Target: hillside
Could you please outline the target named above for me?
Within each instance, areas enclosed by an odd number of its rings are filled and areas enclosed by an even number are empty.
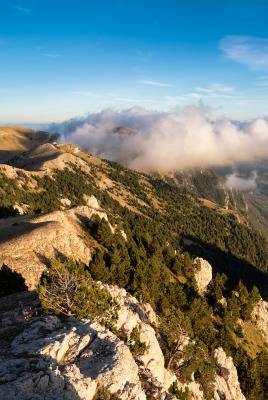
[[[47,142],[52,139],[52,134],[45,132],[32,130],[27,128],[19,127],[15,127],[9,126],[7,127],[0,127],[0,141],[1,145],[0,149],[0,163],[5,163],[12,159],[17,157],[23,153],[29,150]]]
[[[123,288],[142,303],[150,303],[160,320],[160,325],[154,328],[165,359],[165,366],[175,374],[181,386],[175,394],[182,399],[193,398],[187,392],[191,381],[197,384],[201,393],[198,398],[220,398],[220,384],[216,375],[219,368],[214,356],[219,348],[223,348],[224,354],[231,357],[237,370],[242,392],[248,399],[265,398],[268,369],[262,365],[268,362],[267,339],[256,326],[259,318],[252,315],[260,300],[259,291],[265,300],[268,295],[268,252],[267,241],[259,232],[251,227],[248,215],[249,204],[244,194],[237,191],[231,195],[217,175],[209,171],[191,171],[169,175],[139,173],[125,168],[111,161],[99,159],[83,152],[71,145],[48,142],[29,148],[17,157],[8,160],[8,164],[0,164],[0,261],[23,275],[30,289],[37,288],[42,272],[50,265],[51,260],[59,258],[63,264],[71,258],[83,263],[94,280]],[[196,256],[208,260],[212,267],[212,273],[201,294],[198,288],[199,280],[203,281],[203,261],[196,261]],[[178,332],[188,340],[189,346],[176,347],[181,340]],[[121,341],[124,333],[118,325],[118,332],[113,330]],[[226,398],[235,399],[234,394],[228,394]],[[255,385],[249,384],[254,374]],[[219,397],[214,394],[217,387]]]

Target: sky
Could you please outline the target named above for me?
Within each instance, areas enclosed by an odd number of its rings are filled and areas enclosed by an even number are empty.
[[[209,108],[209,118],[223,117],[243,121],[267,116],[268,94],[268,0],[183,0],[95,0],[0,0],[0,124],[36,124],[64,121],[75,117],[99,112],[108,108],[116,112],[134,107],[163,112],[191,105],[204,105]]]

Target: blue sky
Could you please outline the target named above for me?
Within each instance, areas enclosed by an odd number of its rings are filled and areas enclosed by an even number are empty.
[[[224,116],[235,119],[245,120],[258,117],[267,116],[268,94],[268,0],[226,0],[222,1],[198,0],[181,1],[177,0],[101,0],[97,1],[83,0],[0,0],[0,123],[39,123],[58,122],[74,117],[111,108],[117,111],[139,105],[147,109],[166,111],[189,104],[196,104],[201,101],[212,108],[211,117]]]

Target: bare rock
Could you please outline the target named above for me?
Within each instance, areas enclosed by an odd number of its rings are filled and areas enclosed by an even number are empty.
[[[62,255],[72,258],[75,253],[75,258],[86,264],[91,260],[92,252],[88,242],[86,229],[84,222],[96,214],[108,221],[107,214],[99,209],[94,208],[87,206],[81,206],[63,211],[57,211],[40,215],[26,216],[4,219],[0,221],[0,263],[4,263],[14,270],[22,274],[26,281],[27,286],[31,289],[37,288],[41,274],[45,270],[51,259],[54,259]],[[93,199],[94,207],[98,203]]]
[[[96,198],[97,197],[85,195],[83,197],[87,204],[87,206],[92,208],[96,210],[100,210],[100,207]]]
[[[258,303],[254,308],[252,315],[253,319],[255,317],[256,324],[258,328],[261,332],[266,342],[268,342],[268,302],[265,301],[261,299]]]
[[[232,357],[228,357],[222,348],[218,346],[212,353],[212,358],[217,366],[218,368],[215,385],[216,388],[214,398],[216,400],[223,400],[221,399],[230,400],[245,400],[245,398],[241,391],[236,368],[233,363]]]
[[[128,347],[112,333],[106,330],[95,321],[85,320],[66,319],[62,321],[57,316],[35,316],[29,319],[23,318],[23,311],[33,299],[34,293],[26,293],[21,296],[21,306],[12,308],[18,296],[9,296],[10,300],[1,309],[1,320],[6,322],[0,326],[0,340],[5,337],[5,343],[1,342],[0,399],[43,399],[93,399],[98,384],[107,387],[111,393],[118,393],[122,400],[145,400],[146,396],[141,386],[138,367]]]
[[[198,291],[200,295],[203,295],[205,292],[209,283],[212,279],[212,268],[210,264],[205,260],[201,258],[196,258],[194,261],[194,265],[196,270],[195,274],[195,278],[197,285]]]
[[[141,367],[140,374],[145,368],[150,378],[150,382],[157,382],[158,386],[168,395],[167,391],[171,384],[176,380],[176,376],[165,368],[165,362],[163,354],[158,341],[156,337],[156,333],[154,329],[159,323],[157,316],[149,304],[140,304],[133,296],[127,295],[126,291],[115,286],[112,286],[100,283],[101,286],[106,288],[110,293],[120,304],[120,309],[118,313],[118,317],[117,328],[125,333],[130,337],[131,333],[135,327],[137,327],[140,335],[140,340],[146,344],[146,349],[143,355],[138,356],[138,359],[141,363]]]

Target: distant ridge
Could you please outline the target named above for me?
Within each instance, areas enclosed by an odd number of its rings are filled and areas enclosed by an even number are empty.
[[[22,127],[12,126],[2,126],[0,129],[0,163],[6,163],[14,157],[18,156],[24,152],[32,149],[42,144],[47,143],[52,139],[52,134],[45,132]]]

